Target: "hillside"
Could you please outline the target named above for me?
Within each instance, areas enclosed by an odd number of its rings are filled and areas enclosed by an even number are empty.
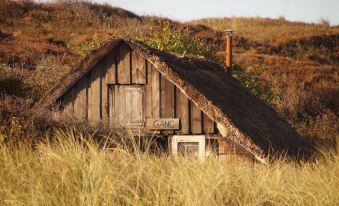
[[[222,31],[228,28],[235,30],[239,36],[243,37],[249,40],[273,46],[290,41],[294,39],[298,39],[305,38],[312,36],[317,36],[334,34],[338,34],[339,30],[339,26],[331,26],[326,22],[322,22],[318,24],[311,24],[300,22],[294,22],[288,21],[283,17],[278,19],[260,18],[245,18],[236,17],[232,18],[208,18],[204,19],[194,20],[188,23],[195,25],[205,25],[213,29],[218,31]]]
[[[192,20],[191,25],[202,25],[213,28],[216,33],[228,28],[236,30],[234,37],[236,71],[234,75],[243,81],[252,91],[274,107],[279,112],[289,119],[292,124],[305,136],[314,136],[332,138],[338,135],[338,127],[333,125],[338,125],[339,92],[338,88],[339,54],[339,26],[331,27],[325,22],[321,24],[308,24],[300,22],[290,22],[282,18],[276,20],[264,18],[225,18],[213,19]],[[217,56],[224,58],[225,42],[219,37],[213,41],[217,42],[218,48]]]
[[[140,16],[120,8],[89,3],[50,3],[40,4],[27,1],[17,2],[5,0],[0,6],[0,129],[0,133],[8,133],[14,116],[21,122],[25,122],[25,112],[67,71],[79,62],[81,58],[110,38],[120,35],[134,37],[150,45],[172,53],[197,55],[217,61],[223,61],[225,43],[222,30],[230,27],[236,30],[235,37],[235,70],[233,75],[237,78],[256,95],[268,103],[291,123],[303,136],[324,139],[333,139],[338,135],[339,99],[338,77],[339,51],[339,27],[331,27],[326,24],[310,24],[291,22],[282,19],[276,20],[256,18],[206,19],[183,23],[173,21],[169,19],[150,16]]]

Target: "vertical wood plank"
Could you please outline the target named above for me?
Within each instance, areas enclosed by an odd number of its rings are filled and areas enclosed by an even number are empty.
[[[114,108],[115,102],[115,98],[114,93],[115,95],[115,90],[114,86],[110,85],[108,88],[108,104],[109,110],[108,108],[109,112],[109,126],[113,128],[117,127],[116,126],[115,124],[116,120],[115,110]]]
[[[190,130],[189,126],[190,122],[189,117],[189,103],[188,99],[184,93],[183,93],[178,89],[177,88],[176,97],[176,105],[177,103],[176,109],[177,107],[176,113],[177,113],[176,115],[180,120],[181,127],[180,132],[182,134],[189,134]]]
[[[173,83],[172,83],[168,80],[162,75],[161,76],[161,88],[160,86],[161,94],[161,111],[160,113],[162,118],[172,118],[175,116],[174,111],[175,113],[174,106],[175,108],[174,100],[175,100],[174,96],[175,92],[174,91],[175,87]],[[168,134],[173,134],[174,131],[172,130],[166,130],[161,132]]]
[[[202,132],[202,111],[198,108],[196,104],[192,102],[191,105],[191,132],[194,134],[201,134]]]
[[[74,93],[74,116],[80,120],[84,120],[86,119],[87,111],[87,88],[88,84],[87,80],[87,76],[86,75],[82,78],[81,78],[75,86]]]
[[[72,88],[68,90],[65,94],[63,98],[63,102],[62,100],[63,107],[62,116],[66,117],[70,117],[73,116],[74,112],[74,106],[73,108],[74,103],[73,86]]]
[[[101,83],[101,108],[102,122],[104,126],[107,126],[109,121],[109,114],[108,97],[108,91],[107,76],[105,76],[104,70],[102,70],[102,74],[101,76],[103,77]]]
[[[124,127],[126,126],[129,119],[128,116],[126,109],[126,104],[128,103],[126,98],[128,98],[128,96],[124,94],[122,86],[115,86],[115,103],[114,108],[116,112],[115,111],[116,118],[117,116],[116,125],[118,125],[120,127]]]
[[[102,81],[101,82],[101,107],[102,121],[103,125],[107,126],[109,123],[109,102],[108,95],[109,97],[108,90],[108,84],[115,84],[116,82],[116,51],[114,50],[108,54],[102,61],[100,65]]]
[[[143,107],[144,103],[144,91],[143,87],[138,85],[133,87],[126,88],[127,92],[125,93],[128,94],[128,99],[126,98],[125,108],[128,112],[127,117],[128,115],[128,125],[134,127],[139,127],[144,125],[144,111]]]
[[[121,84],[129,84],[131,83],[130,79],[131,75],[131,50],[129,46],[127,44],[123,43],[121,43],[119,49],[120,47],[117,57],[118,67],[117,65],[118,73],[118,83]]]
[[[174,111],[174,85],[163,76],[161,74],[161,117],[164,118],[172,118],[175,116]]]
[[[203,117],[204,125],[203,123],[204,128],[203,129],[204,133],[209,134],[213,134],[214,132],[214,121],[204,113],[203,112]]]
[[[123,93],[119,90],[121,90],[121,88],[119,85],[115,85],[114,88],[114,93],[112,94],[113,98],[112,106],[113,114],[113,123],[114,127],[121,127],[125,126],[126,122],[126,117],[124,117],[125,113],[125,109],[126,108],[122,107],[125,103],[126,102],[125,97],[124,95],[120,95]]]
[[[128,107],[125,105],[129,105],[130,107],[134,107],[133,106],[131,101],[132,99],[131,93],[128,93],[124,92],[125,87],[118,85],[117,87],[116,85],[115,96],[115,110],[116,108],[118,118],[117,123],[118,124],[123,127],[126,127],[128,124],[131,118],[130,117],[131,115],[127,109]]]
[[[145,118],[152,118],[152,71],[151,64],[146,60],[145,59],[146,70],[147,72],[146,79],[147,77],[146,81],[147,83],[145,87]]]
[[[152,117],[155,118],[159,118],[160,116],[160,73],[155,69],[153,65],[150,64],[151,74],[151,82],[152,107]]]
[[[100,70],[96,65],[96,67],[92,69],[89,80],[90,84],[90,86],[88,92],[88,118],[89,122],[93,125],[95,125],[99,123],[101,119],[101,79],[100,74],[101,74]]]
[[[146,82],[145,74],[146,70],[145,65],[145,58],[143,57],[135,51],[133,49],[132,54],[132,83],[135,84],[145,84]]]
[[[105,78],[106,84],[115,84],[116,82],[116,62],[117,52],[114,50],[108,54],[103,61],[102,64],[105,69],[104,68],[106,75],[105,73]]]

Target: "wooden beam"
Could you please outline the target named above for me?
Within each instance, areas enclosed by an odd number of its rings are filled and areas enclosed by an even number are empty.
[[[189,111],[189,103],[188,99],[185,94],[183,94],[177,87],[176,98],[176,118],[177,116],[180,120],[181,127],[180,132],[182,134],[189,134],[190,130],[190,126]]]
[[[109,116],[108,120],[109,118],[109,126],[113,128],[117,125],[115,125],[116,120],[116,116],[114,108],[115,102],[115,95],[114,97],[115,91],[115,87],[113,85],[109,85],[108,88],[108,104]]]
[[[151,83],[152,107],[152,117],[157,118],[161,117],[160,116],[160,73],[155,69],[153,65],[150,66],[152,67],[150,67],[152,71]]]
[[[174,84],[169,81],[162,75],[161,76],[161,117],[164,118],[172,118],[175,116],[174,111],[174,92]]]
[[[89,122],[93,125],[97,125],[100,122],[101,118],[101,94],[100,96],[101,90],[101,84],[100,86],[101,80],[101,76],[100,67],[96,66],[96,67],[92,69],[91,74],[89,80],[89,84],[90,86],[88,92],[88,118]]]
[[[131,82],[131,50],[129,46],[127,44],[123,43],[121,43],[119,48],[120,48],[117,56],[117,60],[118,66],[117,65],[118,75],[118,84],[130,84]]]
[[[146,71],[147,71],[146,76],[145,96],[145,119],[152,118],[152,68],[150,63],[146,60],[145,59]]]
[[[62,116],[67,117],[72,117],[74,113],[74,99],[73,92],[74,88],[73,87],[67,91],[63,97],[62,103],[63,105],[63,109]]]
[[[132,54],[132,84],[144,84],[146,83],[146,79],[145,77],[146,71],[145,58],[143,57],[135,51],[133,49]]]
[[[194,134],[201,134],[202,132],[202,111],[198,108],[196,104],[192,102],[191,105],[191,116],[192,114],[191,123],[191,132]]]
[[[109,110],[108,89],[108,84],[115,84],[116,82],[116,60],[117,52],[118,51],[114,50],[108,54],[102,61],[100,65],[101,71],[101,78],[102,76],[101,85],[101,108],[102,122],[105,126],[109,124]]]
[[[111,52],[103,59],[102,63],[103,69],[103,75],[105,71],[105,83],[108,84],[115,84],[116,82],[116,63],[117,53],[115,50]]]
[[[86,75],[80,79],[77,83],[74,88],[74,116],[80,120],[84,120],[86,119],[87,109],[87,104],[86,106],[87,101],[87,97],[86,93],[88,81],[87,83],[87,79],[88,80]]]

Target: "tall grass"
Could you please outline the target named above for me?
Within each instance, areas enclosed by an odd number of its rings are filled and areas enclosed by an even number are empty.
[[[147,151],[131,150],[124,144],[119,144],[113,148],[97,144],[88,136],[72,131],[67,132],[57,131],[52,135],[51,140],[37,145],[34,149],[26,145],[0,145],[0,205],[339,205],[339,171],[338,156],[331,154],[325,155],[324,159],[316,162],[299,164],[282,160],[268,165],[239,163],[233,160],[220,161],[215,158],[211,158],[204,161],[181,158],[174,159],[166,155],[156,156]]]

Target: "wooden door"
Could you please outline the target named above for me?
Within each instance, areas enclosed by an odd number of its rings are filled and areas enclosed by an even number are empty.
[[[113,127],[139,128],[144,127],[144,85],[111,85],[109,88],[109,102],[110,126]]]

